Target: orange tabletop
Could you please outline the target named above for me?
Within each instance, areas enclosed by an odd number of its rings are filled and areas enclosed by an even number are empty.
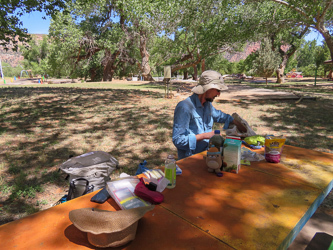
[[[251,162],[250,166],[242,166],[239,174],[225,173],[221,178],[208,172],[203,157],[203,152],[176,162],[183,171],[182,175],[177,176],[177,186],[173,189],[164,191],[165,201],[157,206],[140,220],[135,240],[120,249],[286,249],[332,188],[333,170],[332,171],[333,155],[295,147],[285,146],[281,163]],[[111,198],[103,204],[92,203],[89,199],[97,192],[94,192],[24,218],[0,226],[1,249],[97,249],[87,241],[86,234],[77,229],[69,220],[68,213],[75,208],[92,207],[113,211],[120,209]]]

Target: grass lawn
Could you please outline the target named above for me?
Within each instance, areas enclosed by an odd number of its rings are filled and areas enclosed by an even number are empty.
[[[139,163],[146,159],[149,167],[162,166],[167,155],[172,154],[176,155],[176,150],[171,140],[174,109],[177,103],[189,95],[176,95],[171,99],[165,98],[165,87],[163,83],[76,83],[15,86],[1,86],[0,95],[0,225],[50,207],[68,191],[68,182],[64,179],[65,175],[58,171],[58,166],[72,155],[76,156],[91,151],[99,150],[108,152],[119,160],[121,168],[113,173],[112,177],[116,177],[122,172],[134,174]],[[317,96],[317,100],[303,100],[297,104],[292,100],[277,101],[261,100],[244,100],[215,102],[214,106],[229,114],[236,112],[248,121],[257,134],[284,134],[287,138],[287,144],[326,152],[333,153],[333,92],[332,87],[307,87],[295,82],[293,87],[269,84],[269,88],[275,88]],[[259,87],[265,87],[265,83],[244,83]],[[221,129],[221,124],[214,127]],[[176,83],[172,88],[177,89]]]

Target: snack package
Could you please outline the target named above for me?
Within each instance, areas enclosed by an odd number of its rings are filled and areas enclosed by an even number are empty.
[[[270,135],[265,137],[265,158],[267,162],[278,163],[280,162],[282,150],[286,140],[286,138],[282,136],[276,136]]]

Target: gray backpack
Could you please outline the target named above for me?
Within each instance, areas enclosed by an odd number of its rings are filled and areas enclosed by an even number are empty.
[[[67,201],[80,196],[100,189],[106,187],[106,182],[110,180],[110,176],[113,171],[118,167],[118,161],[108,153],[101,151],[95,151],[86,153],[76,157],[71,158],[65,162],[60,166],[60,170],[69,175],[70,188],[67,197]]]

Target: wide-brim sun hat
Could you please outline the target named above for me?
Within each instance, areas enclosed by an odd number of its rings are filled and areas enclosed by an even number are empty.
[[[76,227],[80,230],[87,233],[89,243],[98,247],[118,247],[126,244],[135,239],[138,223],[139,220],[143,217],[145,213],[153,209],[155,207],[153,206],[147,206],[124,210],[114,211],[110,211],[93,208],[84,208],[73,210],[69,212],[69,218],[74,225]]]
[[[218,72],[212,70],[208,70],[203,72],[199,80],[199,84],[193,88],[192,87],[192,92],[196,94],[203,94],[210,89],[216,89],[220,91],[227,90],[228,88],[224,83],[224,81],[222,75]]]

